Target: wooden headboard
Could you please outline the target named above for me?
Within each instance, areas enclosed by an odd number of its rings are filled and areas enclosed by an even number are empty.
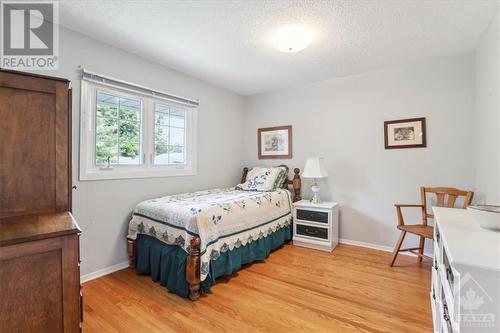
[[[302,200],[301,195],[301,186],[300,169],[298,168],[294,168],[294,175],[292,179],[289,179],[287,174],[287,177],[284,182],[282,188],[287,189],[288,189],[291,184],[291,186],[293,190],[293,196],[292,201],[294,202]],[[241,181],[243,184],[246,180],[247,174],[249,170],[248,167],[244,167],[243,170]]]

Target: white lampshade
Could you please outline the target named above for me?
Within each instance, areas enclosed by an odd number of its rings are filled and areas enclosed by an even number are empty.
[[[307,158],[306,162],[305,167],[302,173],[302,177],[307,178],[321,178],[328,177],[328,174],[325,167],[324,163],[323,158],[311,157],[312,158]]]

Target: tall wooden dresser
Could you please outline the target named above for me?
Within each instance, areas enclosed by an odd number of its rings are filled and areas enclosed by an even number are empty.
[[[79,269],[79,238],[80,230],[71,213],[71,93],[69,80],[10,71],[0,70],[0,332],[79,332],[81,328],[82,312]]]

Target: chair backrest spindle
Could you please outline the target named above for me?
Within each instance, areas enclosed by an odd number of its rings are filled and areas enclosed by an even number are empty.
[[[423,224],[427,225],[429,218],[434,218],[433,214],[428,213],[427,206],[427,193],[434,193],[436,196],[436,206],[443,207],[454,208],[458,197],[464,197],[462,207],[460,208],[465,208],[471,204],[474,193],[470,191],[466,191],[454,188],[444,187],[421,187],[421,203],[424,207],[423,212]]]

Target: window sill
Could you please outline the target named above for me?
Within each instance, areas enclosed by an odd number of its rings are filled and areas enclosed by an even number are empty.
[[[197,174],[197,170],[194,168],[186,168],[182,169],[172,168],[166,169],[156,168],[134,170],[131,168],[126,168],[118,167],[110,170],[94,169],[81,172],[80,173],[79,181],[83,181],[102,180],[125,179],[152,178],[167,177],[192,176]]]

